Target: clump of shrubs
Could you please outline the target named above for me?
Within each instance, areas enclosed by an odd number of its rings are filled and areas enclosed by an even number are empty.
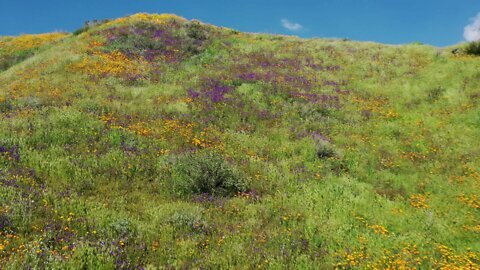
[[[207,194],[215,196],[231,196],[247,190],[247,183],[245,177],[237,170],[235,166],[226,161],[224,157],[216,152],[205,151],[203,152],[197,152],[185,155],[177,160],[173,172],[173,188],[176,193],[180,195]]]
[[[468,55],[480,56],[480,41],[475,41],[467,44],[464,50],[464,52]]]
[[[204,41],[208,40],[209,36],[208,35],[208,30],[207,26],[204,25],[200,22],[195,20],[187,24],[186,28],[188,37],[194,40]]]
[[[114,51],[119,51],[130,57],[139,56],[150,62],[154,62],[160,58],[169,62],[178,62],[190,56],[201,53],[209,43],[209,27],[196,21],[187,23],[172,21],[166,25],[149,22],[138,22],[134,24],[118,26],[104,30],[100,32],[107,40],[104,50],[109,52]]]
[[[193,55],[200,54],[205,47],[203,44],[209,40],[209,32],[208,27],[197,21],[192,21],[186,25],[187,38],[188,36],[185,47],[187,52]]]

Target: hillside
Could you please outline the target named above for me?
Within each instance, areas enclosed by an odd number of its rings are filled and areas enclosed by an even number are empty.
[[[73,33],[60,33],[0,38],[0,269],[259,269],[480,269],[480,57],[452,54],[451,50],[416,44],[398,46],[330,39],[312,39],[240,32],[170,15],[139,14],[110,21],[92,23]]]

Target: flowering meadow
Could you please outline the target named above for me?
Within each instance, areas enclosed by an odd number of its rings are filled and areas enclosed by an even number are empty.
[[[247,33],[188,20],[174,15],[139,14],[94,24],[73,34],[59,33],[0,38],[0,269],[480,269],[480,57],[415,43],[397,46],[332,39],[302,39],[295,37]]]

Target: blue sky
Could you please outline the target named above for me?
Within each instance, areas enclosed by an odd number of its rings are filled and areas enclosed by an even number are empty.
[[[0,35],[16,35],[24,33],[36,33],[49,32],[57,30],[72,31],[80,27],[85,20],[121,17],[139,12],[160,13],[173,13],[190,19],[195,18],[205,22],[249,32],[262,32],[297,35],[303,37],[335,37],[366,41],[374,41],[393,44],[407,43],[417,41],[438,46],[452,45],[464,40],[464,28],[470,24],[473,31],[471,37],[479,37],[480,16],[476,24],[472,20],[480,11],[480,0],[302,0],[291,1],[279,0],[240,0],[234,1],[220,0],[64,0],[0,0]]]

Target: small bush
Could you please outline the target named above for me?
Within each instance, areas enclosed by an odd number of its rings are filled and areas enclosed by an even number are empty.
[[[330,158],[337,157],[337,153],[334,148],[332,144],[327,141],[323,140],[318,140],[317,145],[317,149],[316,153],[318,158],[322,159],[326,159]]]
[[[427,100],[430,102],[434,102],[438,100],[444,93],[446,90],[445,88],[441,87],[437,87],[433,89],[432,89],[427,92]]]
[[[230,196],[239,192],[243,192],[247,190],[246,181],[232,165],[225,161],[221,155],[213,152],[197,152],[183,157],[177,161],[174,170],[173,188],[177,194],[200,194],[204,193],[213,195],[224,196]]]
[[[204,221],[203,222],[202,217],[201,215],[197,213],[181,212],[177,212],[173,214],[173,215],[168,221],[176,230],[197,231],[201,231],[205,229],[206,225]]]
[[[476,42],[471,42],[465,47],[464,52],[469,55],[480,56],[480,41],[474,41]]]
[[[111,222],[108,226],[108,234],[109,234],[114,238],[127,238],[132,237],[136,235],[136,229],[134,225],[130,220],[124,218],[120,218]]]
[[[195,40],[199,40],[204,41],[208,39],[208,32],[207,27],[206,27],[199,22],[197,21],[193,21],[186,26],[187,32],[188,37],[189,37]]]

